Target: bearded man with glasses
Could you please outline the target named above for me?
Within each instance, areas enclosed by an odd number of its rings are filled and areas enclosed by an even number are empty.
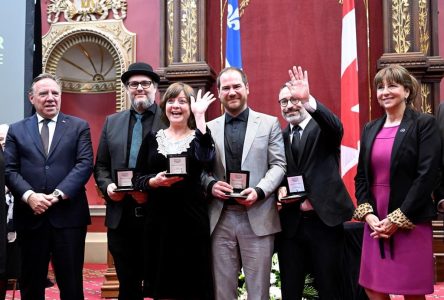
[[[141,142],[148,132],[166,128],[165,124],[160,119],[161,111],[155,101],[155,97],[160,79],[159,75],[155,73],[150,65],[142,62],[137,62],[130,65],[126,72],[122,74],[121,81],[125,86],[127,95],[131,102],[130,109],[113,114],[106,118],[99,144],[94,172],[95,179],[107,203],[105,224],[108,228],[108,248],[113,257],[119,284],[119,300],[142,300],[143,236],[143,226],[145,218],[144,207],[147,197],[145,193],[133,190],[129,186],[125,189],[118,189],[116,170],[129,171],[135,166]]]
[[[289,70],[290,81],[281,88],[278,98],[283,118],[290,124],[283,130],[287,168],[286,177],[278,191],[278,197],[280,209],[279,213],[282,229],[277,238],[277,247],[281,276],[282,299],[301,299],[304,287],[305,275],[309,272],[314,277],[315,287],[318,291],[320,300],[334,300],[345,299],[340,293],[341,281],[341,260],[344,247],[344,222],[350,220],[353,212],[353,204],[341,178],[339,168],[340,146],[343,134],[343,127],[338,117],[311,95],[309,90],[308,73],[295,66]]]

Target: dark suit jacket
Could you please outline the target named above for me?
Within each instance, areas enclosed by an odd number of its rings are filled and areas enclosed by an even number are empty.
[[[106,118],[102,132],[97,152],[96,162],[94,170],[94,176],[98,186],[103,194],[107,202],[106,209],[106,214],[105,225],[109,228],[117,228],[120,222],[123,206],[123,201],[117,202],[110,199],[107,194],[107,186],[116,181],[115,176],[115,170],[121,168],[127,168],[128,144],[128,135],[131,113],[130,109],[110,115]],[[161,109],[157,107],[152,126],[152,132],[167,127],[160,119],[161,113]],[[146,136],[147,132],[144,132],[144,137]]]
[[[441,178],[440,183],[437,189],[436,189],[434,193],[435,199],[437,201],[444,199],[444,103],[441,103],[438,108],[437,119],[438,125],[441,141],[442,152],[441,153]]]
[[[41,139],[36,114],[10,126],[7,137],[5,150],[6,172],[6,182],[16,199],[14,207],[14,221],[17,229],[29,229],[38,227],[44,219],[48,218],[53,227],[62,228],[85,226],[90,223],[89,209],[84,186],[91,175],[93,163],[93,156],[89,126],[87,122],[79,118],[59,113],[55,130],[48,157],[45,156]],[[35,215],[29,205],[21,200],[22,196],[28,189],[35,192],[49,194],[56,189],[60,189],[69,198],[58,202],[41,215]]]
[[[435,216],[435,210],[431,194],[436,185],[439,172],[441,147],[437,124],[435,118],[428,114],[422,114],[407,107],[395,138],[391,155],[390,170],[390,190],[388,213],[400,208],[410,221],[415,223],[430,220]],[[355,180],[358,205],[365,203],[371,204],[376,214],[375,198],[371,191],[372,178],[371,161],[371,151],[376,136],[385,123],[386,116],[366,124],[362,133],[360,154],[357,173]]]
[[[317,102],[317,109],[311,114],[312,118],[308,123],[302,134],[299,151],[302,153],[299,156],[298,163],[296,163],[291,152],[290,133],[290,125],[283,130],[283,134],[287,164],[287,176],[293,176],[302,173],[304,176],[305,187],[308,193],[307,197],[310,201],[314,209],[324,223],[329,226],[335,226],[351,219],[354,207],[351,199],[340,176],[339,167],[340,144],[343,134],[343,128],[339,119],[321,103]],[[290,204],[285,206],[280,212],[281,222],[284,233],[291,234],[291,232],[295,232],[299,221],[299,205]]]
[[[6,213],[5,192],[4,188],[5,184],[4,175],[4,163],[3,152],[0,146],[0,281],[5,274],[6,270],[6,239],[7,235],[6,224]]]

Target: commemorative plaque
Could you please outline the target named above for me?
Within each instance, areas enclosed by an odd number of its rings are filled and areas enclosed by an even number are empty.
[[[229,196],[235,198],[247,198],[247,196],[239,194],[249,186],[249,171],[229,171],[227,174],[228,184],[230,184],[233,188],[233,193],[228,193]]]
[[[113,190],[116,192],[122,192],[133,191],[134,189],[132,184],[133,172],[134,174],[133,169],[127,168],[129,169],[119,169],[115,170],[115,174],[117,189]]]
[[[167,177],[180,176],[182,177],[187,175],[187,159],[186,155],[176,154],[170,154],[168,155],[167,156],[168,162],[168,166],[167,173],[164,175]]]
[[[305,199],[307,193],[306,193],[303,176],[302,175],[298,175],[296,176],[289,176],[287,177],[288,189],[288,195],[285,197],[281,197],[281,201],[289,200],[293,200],[297,199],[301,200]]]

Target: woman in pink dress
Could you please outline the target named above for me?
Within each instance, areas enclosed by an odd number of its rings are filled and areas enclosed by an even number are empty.
[[[441,147],[436,120],[432,115],[420,113],[412,107],[419,94],[420,88],[418,82],[403,66],[391,65],[377,72],[374,81],[378,102],[385,111],[384,116],[365,125],[361,139],[361,146],[357,174],[355,178],[356,194],[358,206],[353,217],[365,223],[359,283],[364,287],[370,299],[390,299],[390,294],[401,294],[408,300],[425,299],[425,294],[433,293],[434,274],[433,269],[432,234],[431,220],[435,217],[435,208],[431,196],[437,181],[439,171]]]

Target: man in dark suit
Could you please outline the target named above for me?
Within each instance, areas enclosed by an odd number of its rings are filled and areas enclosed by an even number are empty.
[[[329,110],[310,95],[307,71],[303,72],[301,67],[293,67],[289,72],[291,80],[279,92],[279,101],[283,117],[290,124],[284,129],[283,133],[287,163],[287,176],[283,186],[278,191],[282,204],[280,215],[282,231],[279,235],[277,245],[282,283],[282,299],[301,299],[304,286],[304,281],[308,268],[313,276],[320,298],[329,300],[340,299],[341,275],[340,269],[344,235],[343,222],[350,220],[353,212],[353,204],[340,176],[339,167],[340,145],[344,129],[339,119]],[[282,197],[298,189],[305,190],[306,196],[282,201]]]
[[[21,295],[22,299],[40,300],[45,298],[45,287],[49,262],[51,258],[59,287],[61,299],[83,299],[83,281],[82,274],[86,233],[90,218],[88,204],[84,187],[92,172],[93,156],[89,126],[86,121],[60,112],[61,98],[61,86],[57,78],[49,74],[42,74],[34,79],[29,94],[30,101],[36,110],[36,114],[10,126],[7,137],[5,149],[6,175],[6,183],[16,199],[14,207],[14,219],[21,251],[22,268],[20,281]]]
[[[141,141],[148,132],[165,128],[165,124],[160,120],[161,110],[154,101],[160,77],[153,70],[151,66],[145,63],[137,62],[129,66],[128,70],[120,77],[126,88],[128,98],[131,102],[131,108],[114,114],[107,117],[103,128],[97,153],[96,162],[94,173],[96,181],[106,200],[106,218],[105,222],[108,229],[108,247],[113,257],[119,284],[119,299],[126,300],[142,300],[143,239],[142,239],[144,219],[143,205],[146,200],[146,194],[139,191],[117,192],[116,177],[115,170],[120,169],[134,168]],[[135,129],[139,125],[139,130]]]
[[[7,235],[6,222],[2,217],[0,223],[0,299],[4,299],[6,294],[6,286],[7,282],[6,271],[6,240]],[[4,186],[5,188],[4,181],[4,164],[3,151],[1,146],[0,149],[0,215],[2,216],[6,216],[6,208]],[[4,140],[0,140],[3,145]]]

